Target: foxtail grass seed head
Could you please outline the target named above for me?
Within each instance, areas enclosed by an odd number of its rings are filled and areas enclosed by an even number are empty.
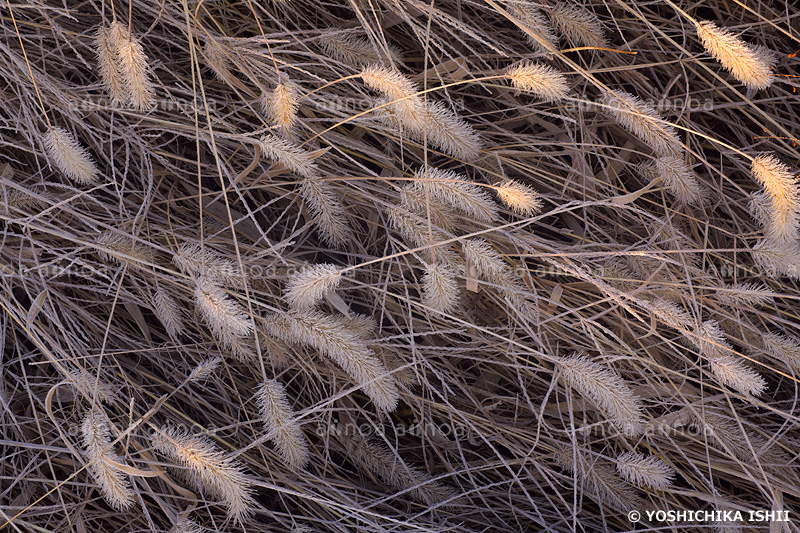
[[[116,397],[112,388],[96,375],[80,367],[66,371],[68,378],[76,388],[84,394],[90,399],[106,403],[113,403]]]
[[[544,102],[557,102],[569,95],[569,85],[563,74],[548,66],[531,62],[523,62],[510,68],[507,72],[506,76],[514,87],[522,91],[531,92]]]
[[[565,382],[594,404],[614,426],[624,433],[630,435],[638,435],[641,431],[643,423],[642,407],[639,399],[631,390],[622,378],[612,370],[597,363],[580,354],[574,354],[570,356],[558,358],[556,365]]]
[[[535,51],[549,54],[553,50],[558,50],[557,39],[545,16],[537,6],[527,0],[510,3],[505,7],[507,11],[519,25],[519,28],[526,36],[530,45]]]
[[[360,74],[363,81],[368,87],[381,93],[391,99],[397,101],[405,99],[408,100],[418,100],[418,91],[416,85],[401,73],[399,71],[379,65],[371,65],[364,68]]]
[[[495,189],[501,201],[519,215],[527,217],[533,216],[542,209],[542,203],[539,194],[525,185],[513,180],[509,180],[501,184],[497,185]]]
[[[153,255],[150,249],[131,236],[126,234],[122,234],[117,231],[107,231],[97,237],[95,242],[100,256],[105,262],[115,261],[121,264],[125,264],[134,261],[144,264],[151,264],[153,261]]]
[[[727,341],[724,333],[717,322],[712,320],[707,320],[698,325],[689,337],[690,340],[702,355],[710,359],[715,359],[732,354],[733,350]]]
[[[304,468],[309,461],[308,445],[300,426],[289,404],[283,385],[276,380],[271,379],[264,382],[257,393],[257,400],[268,439],[273,442],[280,456],[290,467],[297,470]]]
[[[116,21],[111,24],[111,31],[115,36],[112,41],[116,46],[116,55],[125,93],[128,103],[138,110],[146,110],[152,107],[155,94],[155,89],[150,76],[149,61],[139,40],[128,32],[129,31]]]
[[[370,397],[377,407],[385,411],[394,411],[399,400],[399,392],[395,380],[363,340],[348,326],[346,321],[330,315],[326,315],[316,311],[309,310],[273,316],[264,322],[269,333],[288,342],[312,346],[339,365]]]
[[[766,230],[770,237],[779,240],[797,239],[800,226],[800,183],[787,166],[780,162],[773,154],[760,154],[753,160],[751,168],[753,177],[761,184],[769,201],[769,206],[766,217],[767,223]]]
[[[221,256],[207,245],[202,247],[200,243],[192,242],[184,242],[173,256],[173,264],[179,268],[183,273],[192,276],[205,278],[223,286],[239,288],[243,286],[243,277],[238,264]]]
[[[178,303],[164,289],[160,288],[155,291],[152,300],[152,308],[158,319],[164,326],[167,332],[172,338],[176,338],[182,334],[184,329],[183,320]]]
[[[417,170],[414,177],[417,183],[421,184],[422,188],[427,188],[431,196],[444,203],[449,205],[467,215],[473,219],[485,222],[495,222],[499,217],[498,207],[485,188],[470,182],[463,176],[448,170],[442,170],[430,167],[424,167]]]
[[[608,46],[603,26],[594,13],[581,5],[568,2],[558,2],[546,11],[558,32],[568,40],[572,46],[579,46],[604,48]]]
[[[312,221],[318,233],[323,241],[335,247],[340,248],[344,247],[350,239],[352,233],[345,210],[332,184],[322,179],[312,177],[303,180],[299,192],[301,196],[312,215]]]
[[[433,196],[423,183],[417,182],[409,182],[400,190],[400,207],[422,218],[428,219],[433,226],[445,231],[453,231],[458,218],[456,211]]]
[[[209,378],[216,370],[223,361],[221,357],[212,357],[200,361],[192,370],[187,379],[188,382],[193,383],[199,383]]]
[[[386,48],[382,46],[378,49],[372,45],[369,41],[342,30],[331,29],[321,32],[320,37],[320,42],[326,54],[333,59],[350,65],[361,67],[382,63],[387,52],[392,64],[398,64],[401,60],[401,53],[391,45]]]
[[[341,280],[341,271],[338,266],[327,264],[321,264],[305,268],[291,277],[288,282],[285,293],[285,297],[291,307],[298,309],[307,309],[312,307],[324,297],[325,293],[336,288]]]
[[[253,324],[242,307],[211,280],[204,278],[200,278],[197,283],[195,291],[195,303],[203,319],[212,331],[215,337],[219,340],[250,335],[253,330]]]
[[[789,277],[795,279],[800,279],[800,246],[796,240],[786,240],[767,237],[756,244],[750,252],[753,259],[763,270],[763,274],[773,277]]]
[[[694,205],[703,201],[703,192],[697,178],[692,170],[686,163],[683,156],[668,156],[658,157],[651,161],[640,166],[640,171],[646,179],[652,181],[658,179],[676,200],[679,204]]]
[[[410,124],[410,133],[421,142],[426,141],[447,154],[459,160],[467,162],[473,161],[479,157],[482,145],[481,138],[474,130],[470,124],[466,122],[450,109],[440,102],[429,102],[425,107],[423,114],[423,128],[419,128],[416,124]]]
[[[112,99],[115,104],[123,104],[126,100],[126,91],[125,84],[121,70],[121,66],[117,59],[117,51],[121,35],[118,26],[114,29],[105,26],[101,26],[95,35],[95,48],[99,70],[101,80]]]
[[[97,484],[103,497],[115,510],[120,511],[130,508],[134,502],[134,493],[121,467],[121,459],[114,454],[112,444],[110,429],[102,412],[98,409],[94,409],[85,416],[81,425],[81,431],[84,450],[88,464],[86,468]]]
[[[90,185],[97,182],[99,171],[87,151],[82,147],[74,136],[65,129],[58,127],[52,127],[44,136],[43,141],[48,157],[62,173],[79,185]]]
[[[688,332],[693,328],[694,320],[690,314],[683,308],[668,300],[661,298],[656,298],[648,304],[649,310],[660,320],[670,327],[681,331]]]
[[[182,430],[171,427],[163,427],[152,435],[152,445],[158,452],[187,469],[189,477],[196,486],[206,494],[221,501],[225,505],[230,519],[240,523],[253,514],[256,504],[252,494],[251,482],[238,462],[228,457],[205,437],[189,435]]]
[[[432,479],[430,475],[411,465],[405,463],[398,455],[377,442],[372,442],[358,436],[354,438],[348,438],[343,441],[349,458],[359,467],[373,474],[390,486],[398,490],[407,490],[415,500],[430,505],[440,504],[456,498],[457,494],[450,488]]]
[[[769,51],[750,45],[726,29],[717,27],[712,21],[700,21],[695,24],[698,35],[705,49],[732,75],[750,89],[757,90],[765,89],[773,83],[774,79],[771,67],[774,63],[774,57]]]
[[[212,70],[218,80],[223,81],[227,80],[231,75],[230,69],[231,61],[226,50],[218,40],[212,37],[208,37],[203,48],[203,55],[208,65]]]
[[[736,283],[721,287],[715,291],[715,296],[718,301],[732,307],[740,307],[744,306],[751,307],[770,305],[774,300],[777,295],[773,290],[760,283]]]
[[[740,393],[746,395],[758,396],[766,390],[767,386],[763,377],[753,370],[745,365],[739,358],[731,355],[724,355],[724,356],[713,358],[709,360],[709,364],[714,375],[721,384],[728,386]]]
[[[289,133],[297,118],[297,114],[299,105],[299,87],[284,76],[281,77],[280,81],[271,92],[264,94],[262,105],[271,123],[276,126],[285,134]]]
[[[595,457],[580,449],[572,449],[561,447],[555,451],[555,459],[558,465],[577,476],[581,488],[586,490],[587,494],[601,503],[619,511],[640,508],[641,503],[631,486],[626,483],[616,474],[613,464]]]
[[[616,90],[611,90],[604,93],[602,101],[602,111],[615,121],[619,125],[651,147],[658,157],[666,156],[681,157],[684,150],[674,126],[661,119],[656,110],[652,105],[627,92]]]
[[[645,456],[636,452],[627,452],[617,457],[616,462],[616,468],[622,478],[640,487],[647,487],[659,490],[665,489],[672,485],[675,474],[674,470],[662,460],[654,456]]]
[[[426,266],[422,280],[423,286],[423,303],[428,306],[438,311],[445,313],[451,312],[457,306],[459,293],[458,287],[454,272],[448,265],[439,263],[433,263]]]
[[[172,529],[170,529],[169,533],[205,533],[208,531],[196,522],[190,519],[184,517],[177,520]]]
[[[303,177],[311,178],[317,175],[319,171],[317,166],[309,153],[294,145],[288,141],[271,134],[268,134],[261,138],[261,148],[268,158],[278,162],[283,165],[291,171]]]

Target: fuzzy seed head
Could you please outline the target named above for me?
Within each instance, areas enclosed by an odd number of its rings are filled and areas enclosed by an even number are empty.
[[[415,214],[424,219],[428,219],[434,227],[447,231],[452,231],[458,218],[456,213],[450,206],[446,205],[431,194],[429,189],[426,189],[422,184],[415,182],[409,182],[400,190],[400,206],[409,212]]]
[[[513,180],[509,180],[502,184],[496,186],[496,191],[501,201],[519,215],[527,217],[533,216],[541,210],[542,204],[539,194],[525,185]]]
[[[669,326],[680,331],[688,331],[692,328],[694,321],[690,314],[686,312],[683,308],[669,301],[662,298],[656,298],[649,304],[649,308],[655,316]]]
[[[399,400],[399,392],[395,380],[365,342],[347,323],[346,319],[323,314],[312,310],[307,310],[272,316],[264,320],[264,324],[269,334],[291,343],[307,345],[316,349],[339,365],[355,382],[361,386],[379,408],[386,411],[391,411],[395,409]]]
[[[700,354],[710,359],[716,359],[721,357],[731,355],[732,349],[726,340],[723,332],[715,321],[709,320],[699,325],[689,337],[690,342],[697,348]]]
[[[604,28],[593,12],[580,5],[563,2],[559,2],[547,11],[557,30],[574,46],[581,46],[602,48],[607,47]]]
[[[615,473],[613,465],[607,461],[603,461],[579,449],[562,448],[564,449],[557,449],[554,457],[559,466],[577,475],[579,482],[586,491],[600,502],[620,511],[639,508],[641,504],[633,489],[627,484]]]
[[[196,305],[203,319],[209,327],[217,340],[228,346],[231,338],[241,337],[250,335],[253,330],[253,325],[243,308],[228,295],[213,281],[206,278],[200,278],[195,289],[195,299]]]
[[[185,242],[178,250],[173,257],[173,262],[183,273],[191,276],[202,277],[228,287],[243,288],[243,281],[241,271],[238,264],[222,257],[208,246],[202,246],[198,243],[192,242]]]
[[[399,71],[378,65],[372,65],[364,68],[361,73],[361,78],[368,87],[381,93],[392,100],[415,99],[419,99],[416,95],[418,91],[414,83],[407,78]]]
[[[96,409],[86,414],[81,426],[81,431],[86,458],[88,462],[87,469],[97,484],[105,500],[118,512],[130,508],[134,502],[134,495],[126,476],[120,468],[121,459],[114,454],[112,447],[111,433],[105,417],[100,410]]]
[[[350,238],[351,231],[343,205],[340,201],[333,185],[327,181],[317,178],[307,178],[302,182],[299,193],[311,213],[313,222],[321,239],[328,244],[340,248],[344,247]]]
[[[398,490],[408,490],[411,497],[420,502],[429,505],[438,504],[452,500],[457,497],[456,493],[449,487],[431,479],[430,475],[411,465],[405,463],[396,453],[376,442],[372,442],[358,436],[352,439],[345,439],[343,443],[349,458],[359,467],[375,475],[388,485]]]
[[[608,91],[603,96],[603,111],[618,124],[650,146],[658,156],[667,156],[680,157],[684,150],[674,126],[663,121],[659,116],[655,108],[650,104],[642,101],[637,97],[629,93],[621,91]]]
[[[776,293],[762,284],[756,283],[735,283],[718,289],[715,293],[716,299],[722,303],[733,307],[752,306],[762,306],[771,304]]]
[[[603,366],[580,354],[574,354],[569,357],[559,358],[556,364],[562,377],[568,385],[579,392],[596,406],[612,424],[625,434],[635,435],[641,432],[643,423],[642,410],[639,399],[633,393],[622,378],[610,369]]]
[[[261,148],[268,158],[278,162],[283,165],[291,171],[303,177],[310,178],[314,176],[318,173],[318,168],[309,153],[305,151],[286,140],[267,133],[261,140]]]
[[[758,243],[751,251],[751,255],[756,263],[762,268],[765,274],[774,277],[785,276],[800,280],[800,246],[796,240],[786,240],[767,237]]]
[[[616,467],[621,477],[634,484],[641,487],[648,487],[658,490],[662,490],[668,487],[672,484],[675,474],[674,470],[667,465],[664,461],[654,456],[645,456],[636,452],[628,452],[616,458]]]
[[[213,70],[217,79],[223,82],[231,76],[230,69],[230,60],[225,49],[215,38],[208,37],[203,48],[203,54],[209,67]]]
[[[257,399],[264,425],[267,431],[267,437],[272,441],[283,460],[292,468],[298,470],[303,468],[309,462],[309,455],[307,442],[289,404],[284,387],[281,383],[273,379],[268,379],[257,392]]]
[[[567,81],[563,74],[548,66],[530,62],[524,62],[510,68],[507,72],[506,76],[514,87],[520,90],[530,92],[536,95],[544,102],[557,102],[568,96],[569,88]]]
[[[113,102],[117,104],[121,104],[127,100],[125,85],[119,63],[117,59],[117,52],[121,35],[118,31],[114,31],[110,28],[101,26],[95,35],[95,47],[101,80],[112,98]]]
[[[59,127],[53,127],[44,135],[43,142],[48,156],[60,171],[79,185],[89,185],[95,183],[98,178],[98,170],[88,153],[68,131]]]
[[[716,26],[712,21],[701,21],[696,24],[697,32],[706,50],[729,72],[739,81],[749,88],[756,90],[764,89],[770,86],[774,80],[771,68],[774,62],[774,57],[767,51],[751,45],[745,42],[727,30]]]
[[[654,160],[640,166],[640,171],[645,178],[651,180],[659,179],[663,185],[675,198],[679,204],[694,205],[703,201],[703,193],[697,178],[682,156],[667,155],[667,156],[658,157]]]
[[[341,271],[337,266],[328,264],[320,264],[304,269],[290,278],[286,288],[285,297],[291,307],[298,309],[307,309],[313,307],[327,292],[336,288],[341,280]]]
[[[723,355],[723,356],[710,359],[709,362],[712,372],[720,383],[729,387],[744,395],[749,395],[758,396],[766,390],[766,383],[763,377],[743,363],[740,359],[730,355]]]
[[[265,93],[263,100],[263,104],[264,110],[272,124],[279,127],[284,133],[288,133],[296,121],[299,103],[298,104],[300,91],[297,85],[283,76],[280,81],[270,93]]]
[[[187,378],[187,381],[191,383],[198,383],[204,381],[213,374],[222,362],[222,358],[218,357],[212,357],[203,360],[195,366]]]
[[[183,330],[183,320],[181,315],[180,308],[174,298],[167,293],[164,289],[160,288],[156,290],[152,300],[152,308],[157,317],[164,327],[167,332],[172,338],[176,338],[182,334]]]
[[[240,523],[254,512],[255,503],[250,487],[251,483],[238,463],[227,457],[206,438],[198,436],[190,436],[181,430],[170,427],[164,427],[152,437],[152,445],[158,451],[187,469],[191,480],[203,492],[221,501],[227,509],[230,518]]]
[[[497,220],[499,216],[497,204],[491,198],[484,188],[470,182],[463,176],[448,170],[441,170],[430,167],[419,168],[414,176],[416,183],[420,184],[423,189],[427,188],[431,196],[440,201],[453,207],[473,219],[486,222],[492,222]]]
[[[367,40],[343,31],[329,30],[320,34],[320,41],[326,54],[336,60],[353,66],[362,67],[382,62],[382,54],[378,54],[375,47]],[[400,63],[401,53],[393,47],[389,46],[387,50],[381,49],[382,53],[388,51],[392,64]]]
[[[521,29],[525,34],[530,44],[535,51],[543,53],[551,53],[552,49],[558,49],[556,36],[541,11],[531,3],[527,1],[511,3],[506,8],[509,14],[521,25]]]
[[[766,229],[771,238],[786,240],[798,238],[798,228],[800,224],[800,184],[788,167],[771,154],[761,154],[753,160],[751,168],[753,176],[763,187],[769,202],[766,219],[767,223]]]
[[[439,263],[432,263],[426,267],[424,275],[422,279],[423,287],[423,303],[428,306],[438,311],[445,313],[451,312],[456,306],[458,302],[459,291],[454,272],[448,265]]]
[[[148,65],[149,61],[139,40],[127,32],[129,31],[116,21],[111,24],[111,31],[115,36],[112,42],[116,43],[116,56],[123,82],[126,98],[129,104],[140,110],[146,110],[152,107],[155,94],[155,90],[151,79]]]
[[[106,403],[113,403],[115,398],[115,394],[111,387],[106,384],[102,380],[98,380],[97,376],[80,367],[71,370],[67,370],[67,375],[69,379],[76,388],[84,394],[88,395],[88,397]]]

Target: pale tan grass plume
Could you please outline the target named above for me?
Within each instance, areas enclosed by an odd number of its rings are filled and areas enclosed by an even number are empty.
[[[769,201],[769,207],[766,218],[768,222],[765,228],[769,237],[779,240],[786,240],[797,239],[800,222],[800,184],[787,165],[783,164],[773,154],[760,154],[753,160],[751,168],[753,177],[761,184]]]
[[[534,190],[523,184],[513,180],[509,180],[494,187],[501,201],[519,215],[529,217],[539,212],[542,208],[542,203],[540,195]]]
[[[558,2],[546,11],[556,29],[569,41],[572,46],[581,46],[603,48],[608,46],[603,26],[594,13],[580,4],[574,4],[567,2]]]
[[[263,323],[270,334],[289,342],[312,346],[339,365],[370,397],[377,407],[388,412],[395,409],[399,400],[399,392],[395,380],[369,347],[348,327],[346,321],[312,310],[269,316]]]
[[[717,27],[712,21],[699,21],[694,24],[705,49],[729,72],[739,81],[745,84],[749,89],[758,90],[768,88],[775,80],[771,70],[775,58],[767,51],[748,44],[726,29]]]
[[[86,468],[95,480],[105,500],[118,512],[130,508],[135,501],[133,491],[121,466],[122,459],[116,456],[113,450],[110,430],[104,414],[97,408],[86,413],[81,426],[81,431],[84,449],[88,463]]]
[[[488,194],[484,187],[470,182],[463,176],[449,170],[442,170],[431,167],[424,167],[417,170],[414,176],[414,180],[429,191],[430,195],[436,199],[455,208],[473,219],[485,222],[493,222],[497,220],[499,215],[497,205]]]
[[[290,306],[296,309],[307,309],[312,307],[324,297],[325,293],[334,289],[338,286],[341,280],[341,269],[335,265],[327,264],[319,264],[304,268],[289,278],[284,295]]]
[[[549,66],[527,61],[516,65],[508,69],[506,76],[514,87],[520,90],[530,92],[537,96],[542,102],[557,102],[569,95],[569,85],[563,74]]]
[[[523,1],[510,3],[506,7],[509,14],[521,24],[528,41],[535,51],[545,53],[551,53],[549,49],[558,49],[557,39],[554,33],[542,11],[532,3],[526,0]]]
[[[267,431],[268,440],[272,441],[283,460],[293,469],[302,469],[309,461],[308,444],[287,398],[284,386],[274,378],[265,381],[258,390],[256,395],[263,423]]]
[[[253,497],[250,480],[239,463],[227,456],[205,437],[188,435],[185,431],[171,427],[163,427],[152,435],[152,444],[155,449],[188,470],[188,474],[195,485],[206,494],[221,501],[227,509],[229,518],[242,524],[255,511],[256,503]]]
[[[557,358],[556,365],[561,376],[567,384],[593,403],[613,425],[625,434],[635,435],[641,432],[643,422],[642,407],[639,399],[631,390],[623,379],[611,369],[591,360],[585,356],[577,353],[567,357]]]
[[[610,117],[618,124],[650,146],[659,157],[669,156],[679,157],[683,154],[684,150],[674,126],[662,120],[655,108],[649,103],[643,101],[632,94],[618,90],[611,90],[603,93],[602,106],[602,111]]]
[[[423,303],[428,306],[438,311],[446,313],[450,312],[455,309],[458,303],[459,291],[458,285],[455,277],[455,273],[449,265],[441,263],[432,263],[425,266],[425,272],[422,278],[423,290]]]
[[[621,455],[616,458],[616,467],[621,477],[638,486],[662,490],[672,485],[675,475],[674,470],[662,460],[652,455],[645,456],[637,452],[628,452]]]
[[[98,170],[88,152],[81,146],[76,138],[66,130],[60,127],[52,127],[44,135],[43,142],[48,156],[58,169],[69,178],[80,185],[90,185],[98,181]]]
[[[118,59],[117,52],[119,45],[120,34],[117,27],[112,28],[104,26],[100,26],[95,35],[95,47],[101,80],[112,98],[112,101],[116,104],[123,104],[127,100],[126,93],[125,84]]]
[[[127,102],[138,110],[147,110],[153,106],[155,94],[155,90],[149,68],[149,61],[138,38],[129,33],[127,28],[123,27],[117,20],[111,23],[111,31],[114,36],[110,42],[116,45],[116,55],[122,79]]]

